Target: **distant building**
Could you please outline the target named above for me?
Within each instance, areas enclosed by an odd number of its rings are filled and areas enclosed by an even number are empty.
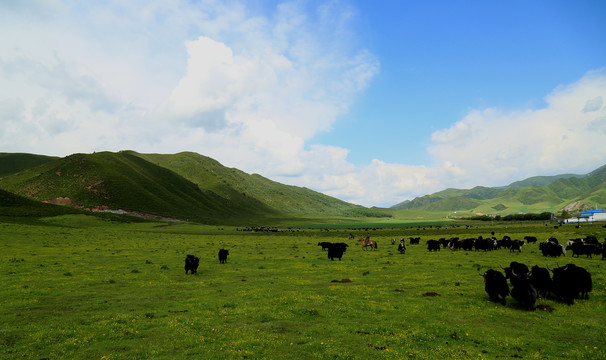
[[[570,218],[565,220],[565,223],[591,223],[595,221],[606,221],[606,211],[602,210],[596,210],[589,210],[582,213],[577,217]]]

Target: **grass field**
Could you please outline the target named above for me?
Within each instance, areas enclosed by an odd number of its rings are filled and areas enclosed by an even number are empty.
[[[353,240],[346,240],[349,233],[364,237],[365,231],[342,228],[324,229],[301,229],[276,233],[243,232],[235,228],[184,224],[165,226],[156,223],[116,224],[83,215],[67,215],[46,219],[38,224],[0,223],[0,358],[5,359],[314,359],[494,359],[498,358],[583,359],[606,359],[606,263],[599,258],[543,258],[536,244],[527,245],[520,254],[501,250],[490,252],[443,251],[428,253],[424,240],[455,236],[489,236],[495,230],[495,237],[537,235],[541,241],[553,235],[561,240],[595,234],[603,242],[606,230],[599,225],[553,228],[552,224],[484,224],[443,228],[390,224],[389,229],[370,230],[371,237],[379,243],[377,251],[365,251]],[[504,267],[514,260],[527,264],[553,267],[571,262],[587,269],[592,274],[594,287],[589,300],[577,300],[572,307],[551,299],[539,299],[536,303],[552,306],[555,311],[525,311],[508,296],[506,307],[489,301],[479,274],[488,269]],[[350,246],[341,261],[330,261],[317,243],[321,241],[347,242]],[[403,256],[389,242],[390,237],[421,236],[421,245],[411,245]],[[183,262],[186,254],[196,254],[201,260],[197,275],[184,275]],[[220,248],[230,249],[227,264],[220,265],[216,255]],[[346,279],[352,282],[331,282]]]

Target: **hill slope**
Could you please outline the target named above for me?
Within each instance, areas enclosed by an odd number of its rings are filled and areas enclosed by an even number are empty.
[[[68,214],[72,214],[81,213],[77,210],[72,208],[43,203],[26,198],[0,189],[0,216],[20,217],[25,216],[47,217]]]
[[[190,152],[183,152],[173,155],[151,154],[141,154],[133,153],[153,163],[171,170],[181,175],[190,181],[198,185],[202,190],[211,191],[230,201],[233,206],[238,206],[263,209],[271,209],[276,212],[297,215],[326,216],[357,216],[370,214],[371,210],[324,195],[306,188],[286,185],[273,181],[256,174],[250,175],[237,169],[225,167],[215,160],[199,154]]]
[[[430,211],[466,211],[478,213],[495,213],[499,214],[521,212],[557,212],[564,209],[573,210],[580,210],[592,208],[596,206],[606,206],[606,165],[585,175],[578,175],[568,174],[553,176],[538,176],[515,182],[507,186],[495,188],[477,187],[468,190],[460,189],[449,189],[400,203],[390,208],[397,210],[402,209],[416,209]]]
[[[0,153],[0,178],[9,175],[37,166],[56,160],[59,157],[53,157],[33,154],[15,153]]]
[[[118,153],[104,152],[92,154],[76,154],[55,160],[0,178],[0,188],[34,200],[68,204],[83,208],[122,209],[209,223],[240,223],[271,218],[334,216],[363,216],[376,213],[384,217],[384,214],[342,201],[305,188],[283,185],[257,175],[249,175],[239,170],[227,168],[214,160],[198,154],[186,152],[172,155],[150,154],[141,154],[131,151],[123,151]]]
[[[232,218],[251,215],[251,210],[230,208],[223,198],[209,191],[202,192],[196,185],[170,170],[151,163],[128,152],[113,153],[103,152],[92,154],[75,154],[0,179],[0,187],[8,191],[39,201],[46,201],[58,198],[69,198],[68,202],[83,207],[107,207],[113,209],[122,209],[213,223],[224,218]]]

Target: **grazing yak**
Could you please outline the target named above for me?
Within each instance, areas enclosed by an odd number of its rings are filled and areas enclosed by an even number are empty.
[[[528,266],[524,264],[513,261],[511,262],[509,267],[504,269],[507,277],[510,281],[513,287],[511,291],[511,296],[521,305],[530,310],[534,310],[536,300],[538,295],[537,291],[531,283],[529,275],[530,273]]]
[[[511,291],[511,295],[519,304],[523,306],[528,310],[535,310],[535,303],[538,295],[537,291],[531,283],[528,274],[517,274],[516,277],[517,279]]]
[[[341,259],[348,245],[344,243],[334,243],[329,245],[328,250],[328,258],[332,261],[336,258]]]
[[[440,242],[437,240],[428,240],[427,243],[428,251],[440,251]]]
[[[590,258],[594,255],[598,255],[602,253],[601,245],[597,245],[592,243],[573,242],[565,248],[568,251],[572,250],[572,255],[574,258],[575,254],[578,258],[581,255],[585,255]]]
[[[553,282],[548,269],[540,267],[536,265],[531,268],[530,279],[531,284],[534,286],[540,296],[544,298],[552,291],[553,286]]]
[[[485,284],[485,290],[489,296],[492,301],[499,302],[504,305],[506,304],[505,297],[510,293],[506,278],[501,272],[494,270],[490,269],[480,276],[483,276]]]
[[[187,254],[185,260],[185,269],[186,275],[190,270],[191,274],[195,274],[197,273],[197,269],[199,265],[199,258],[193,255],[191,255]]]
[[[529,269],[527,265],[512,260],[509,267],[502,269],[505,271],[505,275],[510,281],[511,285],[515,287],[517,282],[521,280],[529,274]]]
[[[536,236],[525,236],[524,239],[525,241],[526,239],[527,243],[536,243],[538,240]]]
[[[227,257],[229,255],[229,251],[225,249],[220,249],[218,253],[218,257],[220,262],[220,264],[222,264],[226,263]]]
[[[513,252],[517,250],[519,252],[521,252],[522,246],[524,246],[524,242],[521,240],[512,240],[510,247],[510,252]]]
[[[591,274],[583,268],[569,263],[568,265],[551,270],[553,273],[553,293],[558,296],[569,305],[573,304],[575,298],[588,299],[588,293],[592,291],[592,283]]]
[[[557,239],[552,238],[548,240],[539,244],[539,248],[544,256],[558,257],[566,254],[566,250],[564,246],[557,243]]]

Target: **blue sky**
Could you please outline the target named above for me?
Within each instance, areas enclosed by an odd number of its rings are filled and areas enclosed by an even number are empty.
[[[78,152],[133,150],[141,152],[170,153],[193,151],[213,158],[227,166],[262,175],[283,183],[304,186],[344,200],[368,206],[387,206],[450,187],[499,186],[535,175],[586,173],[606,163],[606,45],[606,4],[602,1],[289,1],[187,0],[117,1],[28,0],[0,2],[0,151],[64,156]]]
[[[561,84],[567,84],[579,79],[589,70],[604,67],[606,60],[606,46],[603,38],[606,33],[606,3],[599,1],[588,2],[552,1],[405,1],[377,2],[358,1],[354,4],[358,8],[363,38],[368,48],[381,61],[381,69],[359,100],[329,134],[319,134],[317,140],[352,148],[348,159],[360,165],[376,158],[391,162],[403,162],[419,165],[426,164],[431,160],[425,149],[428,145],[433,131],[446,127],[460,119],[472,108],[535,109],[545,106],[543,97]],[[372,148],[349,145],[372,143]]]

